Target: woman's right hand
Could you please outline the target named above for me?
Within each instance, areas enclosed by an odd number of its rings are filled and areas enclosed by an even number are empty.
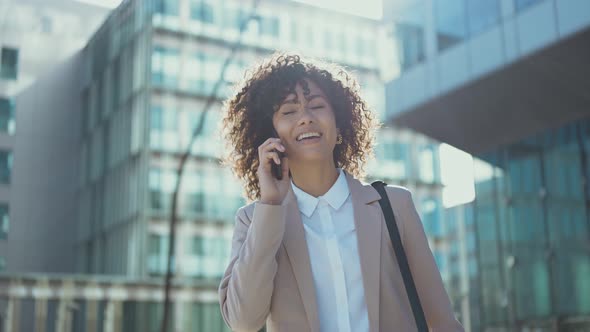
[[[260,189],[260,202],[264,204],[279,205],[283,202],[290,184],[288,161],[286,156],[281,159],[277,151],[285,152],[285,148],[281,143],[281,139],[271,137],[258,147],[259,161],[260,161],[257,173]],[[282,176],[282,180],[276,179],[272,174],[271,168],[274,163],[281,165]]]

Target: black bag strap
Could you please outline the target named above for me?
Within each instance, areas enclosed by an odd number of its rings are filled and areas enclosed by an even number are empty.
[[[391,241],[398,261],[403,280],[418,330],[418,332],[428,332],[428,329],[425,317],[419,298],[404,249],[402,244],[401,239],[392,208],[385,189],[386,184],[381,181],[376,181],[371,184],[379,193],[381,197],[379,203],[383,212]]]

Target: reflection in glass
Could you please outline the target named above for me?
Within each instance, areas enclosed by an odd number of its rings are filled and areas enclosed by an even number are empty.
[[[499,2],[496,0],[468,0],[467,5],[468,13],[467,17],[468,19],[470,36],[483,31],[498,22],[500,14]]]
[[[214,10],[212,4],[202,0],[192,0],[190,4],[190,15],[191,19],[192,19],[206,23],[214,23]]]
[[[395,18],[394,32],[398,50],[398,56],[400,60],[400,66],[403,71],[425,60],[425,40],[424,36],[425,32],[425,12],[426,8],[424,2],[420,2],[416,4],[401,10],[399,15]]]
[[[13,134],[15,128],[14,103],[9,99],[4,98],[0,98],[0,132],[9,134]]]
[[[480,273],[482,281],[482,310],[484,325],[513,325],[517,322],[561,316],[587,315],[590,311],[590,280],[587,276],[590,271],[590,224],[588,214],[589,188],[583,180],[588,173],[588,164],[590,148],[590,120],[565,126],[500,148],[495,152],[481,157],[490,163],[489,169],[476,174],[476,221],[480,252]]]
[[[11,181],[11,176],[13,160],[13,156],[11,151],[4,151],[0,150],[0,184],[9,184]]]
[[[435,15],[436,33],[438,50],[441,51],[446,49],[460,42],[467,37],[466,9],[465,4],[465,0],[435,0]]]
[[[0,240],[2,239],[6,239],[8,236],[10,220],[9,219],[9,206],[6,204],[0,204]],[[0,271],[2,270],[0,267]]]
[[[533,5],[541,2],[545,0],[514,0],[515,8],[517,12],[524,10]]]
[[[174,16],[178,16],[179,12],[179,0],[155,0],[156,5],[155,6],[156,12],[165,15]]]

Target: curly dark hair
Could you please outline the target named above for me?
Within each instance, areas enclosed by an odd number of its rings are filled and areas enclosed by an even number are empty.
[[[364,174],[364,167],[367,161],[373,154],[374,133],[379,124],[360,95],[358,82],[343,68],[333,64],[323,63],[317,60],[302,59],[299,55],[285,54],[275,54],[246,72],[244,79],[238,86],[236,94],[225,102],[223,123],[224,135],[228,148],[228,153],[225,162],[241,180],[245,181],[245,194],[252,201],[260,198],[260,189],[256,172],[259,165],[258,154],[258,147],[273,135],[272,117],[286,96],[294,91],[296,84],[306,79],[313,81],[326,94],[333,109],[337,126],[342,136],[342,144],[336,145],[333,154],[335,165],[342,168],[354,176],[361,178]]]

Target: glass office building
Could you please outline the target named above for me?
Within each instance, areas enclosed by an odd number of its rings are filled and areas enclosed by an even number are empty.
[[[587,97],[590,63],[590,2],[581,0],[384,0],[384,21],[395,38],[398,52],[394,60],[400,67],[400,75],[387,85],[387,120],[457,147],[476,156],[476,198],[470,207],[472,216],[461,219],[473,225],[477,272],[468,289],[479,293],[472,299],[472,306],[479,309],[479,325],[465,326],[474,331],[581,331],[590,330],[590,272],[590,216],[588,209],[588,178],[587,145],[590,103]]]

